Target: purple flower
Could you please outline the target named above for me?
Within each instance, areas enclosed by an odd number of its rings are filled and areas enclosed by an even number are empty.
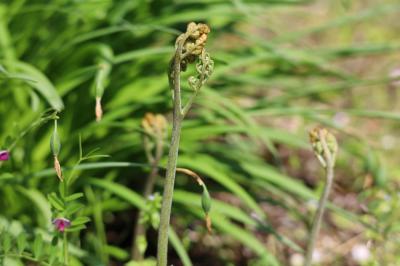
[[[54,219],[52,223],[55,225],[56,229],[60,232],[64,232],[65,229],[69,227],[70,227],[71,223],[68,219],[64,218],[57,218],[55,219]]]
[[[3,151],[0,151],[0,161],[5,161],[9,159],[9,152],[5,150],[1,150]]]

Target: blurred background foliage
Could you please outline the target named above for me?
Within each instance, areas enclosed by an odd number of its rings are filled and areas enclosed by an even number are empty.
[[[143,146],[141,120],[147,112],[160,113],[171,119],[171,98],[166,73],[175,38],[190,21],[205,22],[212,28],[207,48],[215,61],[215,72],[196,100],[196,104],[184,124],[178,165],[192,170],[202,176],[213,199],[212,217],[214,230],[210,236],[206,233],[200,206],[201,190],[191,177],[178,173],[173,207],[170,260],[175,265],[300,265],[316,200],[323,186],[322,172],[308,145],[307,131],[318,124],[334,129],[340,145],[335,186],[317,247],[319,265],[398,265],[400,247],[398,145],[399,100],[400,44],[400,4],[395,0],[330,1],[284,0],[118,0],[1,0],[0,8],[0,149],[10,149],[12,159],[0,165],[0,227],[14,237],[22,233],[31,241],[39,234],[47,241],[51,226],[51,211],[45,195],[57,189],[58,180],[54,172],[49,144],[52,128],[47,116],[49,109],[60,110],[59,131],[62,147],[59,158],[67,173],[79,158],[79,135],[85,153],[95,150],[110,157],[94,159],[78,166],[78,178],[72,192],[85,192],[83,212],[93,219],[87,228],[72,237],[73,265],[123,265],[130,260],[133,230],[139,209],[146,209],[145,199],[141,195],[149,169]],[[95,96],[99,86],[104,86],[102,122],[95,122]],[[147,231],[147,259],[155,256],[156,230]],[[99,84],[95,79],[100,70],[99,62],[111,67]],[[155,190],[161,193],[164,173],[160,171]],[[25,265],[19,260],[8,258],[7,265]],[[160,165],[167,163],[164,155]]]

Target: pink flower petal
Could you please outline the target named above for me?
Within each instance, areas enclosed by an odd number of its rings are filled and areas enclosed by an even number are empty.
[[[56,229],[60,232],[64,232],[66,228],[70,227],[71,223],[68,219],[64,218],[58,218],[54,219],[52,223],[55,225]]]
[[[0,161],[5,161],[9,159],[9,152],[5,150],[1,150],[3,151],[0,151]]]

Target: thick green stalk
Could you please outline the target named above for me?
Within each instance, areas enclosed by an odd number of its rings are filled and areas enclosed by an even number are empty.
[[[172,75],[172,82],[170,82],[173,87],[173,102],[174,107],[173,114],[173,124],[171,144],[170,146],[167,166],[162,205],[161,211],[158,237],[157,262],[157,266],[166,266],[168,257],[167,255],[168,251],[168,235],[172,202],[176,168],[178,156],[181,130],[181,126],[183,118],[181,107],[180,77],[180,62],[181,58],[182,44],[180,44],[174,57],[171,71]]]
[[[329,195],[333,183],[334,175],[334,159],[330,151],[326,142],[325,137],[321,137],[321,142],[324,153],[326,157],[326,182],[323,193],[319,201],[316,215],[315,215],[310,236],[307,248],[306,258],[305,259],[304,266],[312,266],[312,261],[313,253],[315,246],[319,233],[321,226],[324,212]]]

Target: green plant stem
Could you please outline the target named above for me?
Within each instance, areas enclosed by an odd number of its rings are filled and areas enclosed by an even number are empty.
[[[334,175],[334,158],[332,157],[326,142],[322,136],[321,141],[323,149],[326,159],[326,182],[323,193],[319,201],[316,215],[315,215],[310,236],[309,241],[307,246],[307,250],[305,259],[304,266],[312,266],[312,261],[313,253],[318,236],[320,229],[324,212],[329,195],[333,183]]]
[[[64,231],[63,234],[63,245],[64,259],[64,263],[65,265],[69,265],[69,261],[68,246],[67,232]]]
[[[181,126],[183,118],[181,103],[180,78],[180,58],[182,51],[182,46],[183,42],[180,42],[176,51],[171,68],[172,77],[170,77],[173,91],[173,104],[174,108],[173,113],[173,123],[171,144],[170,146],[166,174],[160,220],[157,251],[157,266],[167,266],[168,241],[168,235],[172,202],[176,168],[178,156],[181,130]]]
[[[63,233],[63,253],[64,263],[65,265],[69,265],[69,261],[68,244],[68,240],[67,233],[65,230]],[[68,184],[69,178],[65,177],[63,181],[63,186],[64,192],[63,199],[65,205],[66,203],[65,199],[68,195]]]

